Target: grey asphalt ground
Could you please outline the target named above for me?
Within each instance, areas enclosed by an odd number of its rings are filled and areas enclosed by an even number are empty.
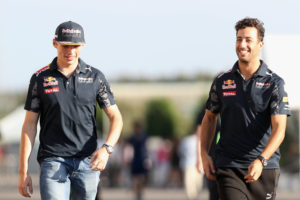
[[[144,195],[144,200],[186,200],[185,194],[183,188],[147,188]],[[0,180],[0,200],[18,200],[27,199],[29,198],[24,198],[19,195],[17,189],[17,176],[11,176],[1,175]],[[102,194],[102,200],[134,200],[132,192],[129,188],[102,188],[101,196]],[[283,190],[279,190],[277,196],[276,200],[300,200],[300,190],[294,189],[285,189]],[[34,193],[31,199],[34,200],[40,200],[38,184],[38,179],[35,175],[34,177],[32,177],[34,185]],[[207,190],[203,190],[199,195],[199,200],[208,200],[208,194]]]

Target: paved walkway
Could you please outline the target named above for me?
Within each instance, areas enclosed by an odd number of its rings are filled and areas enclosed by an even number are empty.
[[[169,189],[171,188],[163,189],[157,189],[149,188],[145,191],[144,200],[184,200],[186,199],[185,194],[183,189]],[[132,200],[134,199],[132,194],[131,191],[130,191],[123,189],[111,189],[105,188],[102,194],[103,200]],[[279,191],[276,200],[300,200],[300,192],[298,191],[291,192],[289,191]],[[205,189],[199,196],[199,200],[207,200],[208,198],[208,193]]]
[[[144,200],[185,200],[185,194],[183,188],[147,188],[144,196]],[[17,180],[18,182],[17,176],[12,176],[0,175],[0,200],[20,200],[28,198],[23,198],[18,194],[17,187]],[[103,188],[101,195],[103,200],[134,200],[132,193],[129,189],[119,188]],[[285,190],[279,190],[276,200],[300,200],[300,190],[290,189],[292,190],[283,189]],[[40,200],[38,184],[38,179],[35,175],[33,178],[34,188],[34,193],[31,200]],[[199,200],[208,200],[208,193],[205,189],[199,196]]]

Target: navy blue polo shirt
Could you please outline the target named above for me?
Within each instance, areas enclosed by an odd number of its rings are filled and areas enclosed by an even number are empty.
[[[56,57],[51,64],[41,69],[32,75],[25,105],[25,109],[40,114],[40,144],[38,154],[38,160],[51,156],[70,157],[86,157],[91,155],[97,148],[96,119],[96,103],[98,102],[101,108],[105,108],[115,104],[115,101],[109,85],[103,74],[97,69],[85,64],[80,58],[78,67],[74,73],[68,78],[63,75],[58,69]]]
[[[271,134],[271,115],[282,114],[290,115],[287,92],[284,89],[284,83],[283,79],[271,71],[262,60],[261,65],[257,72],[247,81],[241,76],[238,66],[238,62],[236,62],[232,69],[216,77],[211,87],[208,100],[206,105],[207,109],[214,113],[220,113],[221,123],[220,140],[216,149],[216,167],[224,167],[247,168],[250,164],[264,149]],[[279,168],[279,164],[280,154],[278,149],[270,159],[266,168],[272,169]]]

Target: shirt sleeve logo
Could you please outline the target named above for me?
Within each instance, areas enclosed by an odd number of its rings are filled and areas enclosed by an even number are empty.
[[[224,82],[222,86],[222,89],[235,89],[236,87],[235,81],[230,79],[229,79],[225,81]]]
[[[50,76],[50,77],[45,78],[44,81],[43,86],[46,87],[51,86],[58,85],[58,80],[57,82],[56,78]]]
[[[288,97],[283,97],[282,102],[287,103],[288,103]]]
[[[46,94],[55,93],[59,92],[59,87],[57,87],[53,88],[45,89],[44,92]]]

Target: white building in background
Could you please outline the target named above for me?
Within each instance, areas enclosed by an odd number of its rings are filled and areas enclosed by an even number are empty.
[[[299,77],[300,71],[300,35],[269,35],[271,36],[266,36],[265,41],[265,45],[263,48],[263,60],[265,60],[267,64],[270,68],[272,70],[280,76],[285,80],[286,86],[285,86],[289,96],[289,102],[292,109],[300,109],[300,94],[299,90],[300,76]]]
[[[289,102],[291,109],[297,116],[292,116],[294,119],[298,118],[298,125],[296,120],[295,128],[298,132],[298,139],[299,137],[298,146],[299,164],[298,168],[300,168],[300,107],[300,94],[299,90],[300,76],[300,49],[299,51],[300,43],[300,35],[286,35],[282,34],[280,35],[272,35],[266,36],[265,40],[265,44],[263,50],[262,59],[266,62],[270,69],[276,73],[280,76],[285,80],[285,88],[288,93]],[[300,169],[299,170],[299,176],[300,174]]]
[[[18,141],[20,141],[21,136],[21,132],[23,123],[25,116],[25,112],[23,106],[20,106],[16,108],[16,109],[0,120],[0,131],[2,140],[0,141],[3,143],[9,144],[10,143],[15,143]]]

